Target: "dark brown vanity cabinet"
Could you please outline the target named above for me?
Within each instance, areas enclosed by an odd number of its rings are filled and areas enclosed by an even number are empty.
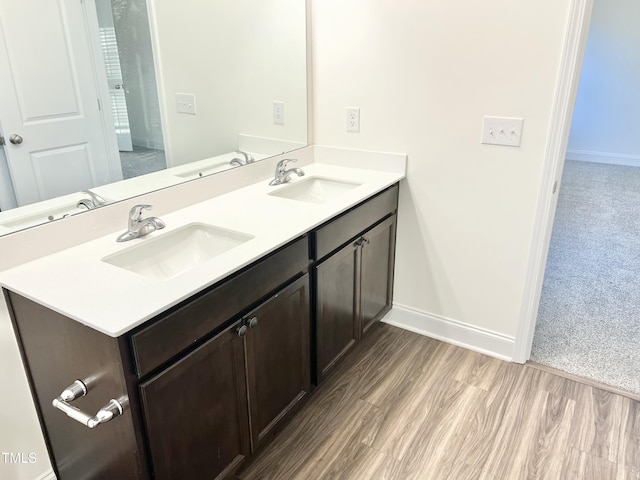
[[[95,480],[179,480],[227,479],[273,435],[310,395],[312,381],[319,382],[372,325],[391,308],[398,188],[396,184],[246,267],[121,336],[113,338],[6,289],[5,296],[55,473],[60,480],[90,479]],[[86,395],[70,400],[68,407],[93,415],[112,398],[124,407],[121,414],[92,430],[51,405],[76,378],[87,386]]]
[[[140,385],[140,394],[154,476],[158,480],[213,478],[223,478],[238,467],[250,453],[249,425],[243,340],[236,332],[238,325],[234,325],[195,350],[165,370]]]
[[[252,450],[256,450],[280,427],[284,419],[293,413],[310,392],[310,320],[309,297],[309,277],[306,275],[301,278],[261,305],[245,317],[245,325],[249,328],[244,336],[251,433]]]
[[[52,462],[58,479],[138,480],[159,479],[199,480],[228,478],[287,418],[307,397],[310,390],[309,242],[305,235],[221,282],[201,292],[117,339],[103,334],[10,291],[5,294]],[[77,378],[87,386],[87,394],[74,400],[72,406],[92,414],[112,398],[119,400],[124,412],[108,422],[91,429],[54,408],[51,401]]]
[[[140,385],[140,395],[147,433],[154,478],[162,480],[178,479],[227,478],[287,416],[310,391],[309,352],[309,282],[307,274],[256,308],[242,319],[177,362]]]
[[[394,186],[317,230],[316,235],[316,256],[330,252],[316,264],[313,270],[316,290],[315,305],[315,315],[316,379],[318,384],[336,364],[375,322],[381,319],[392,308],[393,270],[395,254],[396,216],[398,187]],[[345,238],[349,238],[346,245],[331,250]]]

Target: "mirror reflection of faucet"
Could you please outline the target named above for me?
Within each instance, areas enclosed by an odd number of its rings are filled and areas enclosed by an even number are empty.
[[[255,162],[255,158],[250,154],[246,152],[240,150],[236,150],[235,153],[242,155],[244,158],[235,157],[230,161],[230,165],[240,166]]]
[[[141,237],[146,235],[154,231],[163,229],[166,225],[161,219],[154,217],[143,218],[143,211],[152,209],[152,205],[137,205],[129,210],[128,230],[117,237],[117,242],[122,242]]]
[[[304,171],[299,168],[294,168],[287,170],[286,167],[289,162],[297,162],[297,159],[283,159],[278,162],[276,166],[274,178],[270,181],[269,185],[274,186],[283,184],[289,182],[291,179],[291,174],[294,173],[300,177],[305,175]]]
[[[80,192],[87,195],[91,198],[87,199],[84,198],[78,201],[77,208],[84,207],[88,210],[104,206],[107,203],[106,200],[99,195],[89,190],[84,191]]]

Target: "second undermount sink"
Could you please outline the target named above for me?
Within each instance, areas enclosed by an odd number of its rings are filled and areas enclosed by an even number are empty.
[[[324,203],[348,191],[361,185],[360,183],[317,176],[313,176],[297,182],[296,182],[272,192],[269,195],[300,201],[312,203]]]
[[[254,236],[201,223],[193,223],[169,232],[163,233],[154,238],[143,238],[139,244],[117,253],[104,257],[102,261],[152,279],[159,280],[165,280],[173,278],[193,268],[254,238]]]

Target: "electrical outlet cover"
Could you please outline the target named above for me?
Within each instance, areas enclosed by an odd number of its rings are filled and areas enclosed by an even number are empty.
[[[280,125],[284,125],[284,106],[285,106],[284,102],[278,101],[274,101],[273,104],[273,123],[276,124]]]
[[[348,107],[346,110],[346,128],[347,132],[360,132],[360,107]]]

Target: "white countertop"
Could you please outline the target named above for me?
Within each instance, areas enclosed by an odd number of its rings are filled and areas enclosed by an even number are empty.
[[[281,187],[270,187],[268,178],[234,191],[162,216],[167,228],[137,239],[117,244],[116,239],[122,230],[0,272],[0,284],[8,289],[33,300],[94,329],[113,337],[119,336],[194,294],[226,277],[358,203],[404,178],[404,173],[354,168],[318,163],[304,166],[305,177],[292,177],[292,184],[313,176],[322,176],[362,184],[321,205],[276,197],[268,194]],[[202,223],[255,236],[254,238],[169,280],[155,280],[103,262],[103,258],[177,229],[191,223]]]

